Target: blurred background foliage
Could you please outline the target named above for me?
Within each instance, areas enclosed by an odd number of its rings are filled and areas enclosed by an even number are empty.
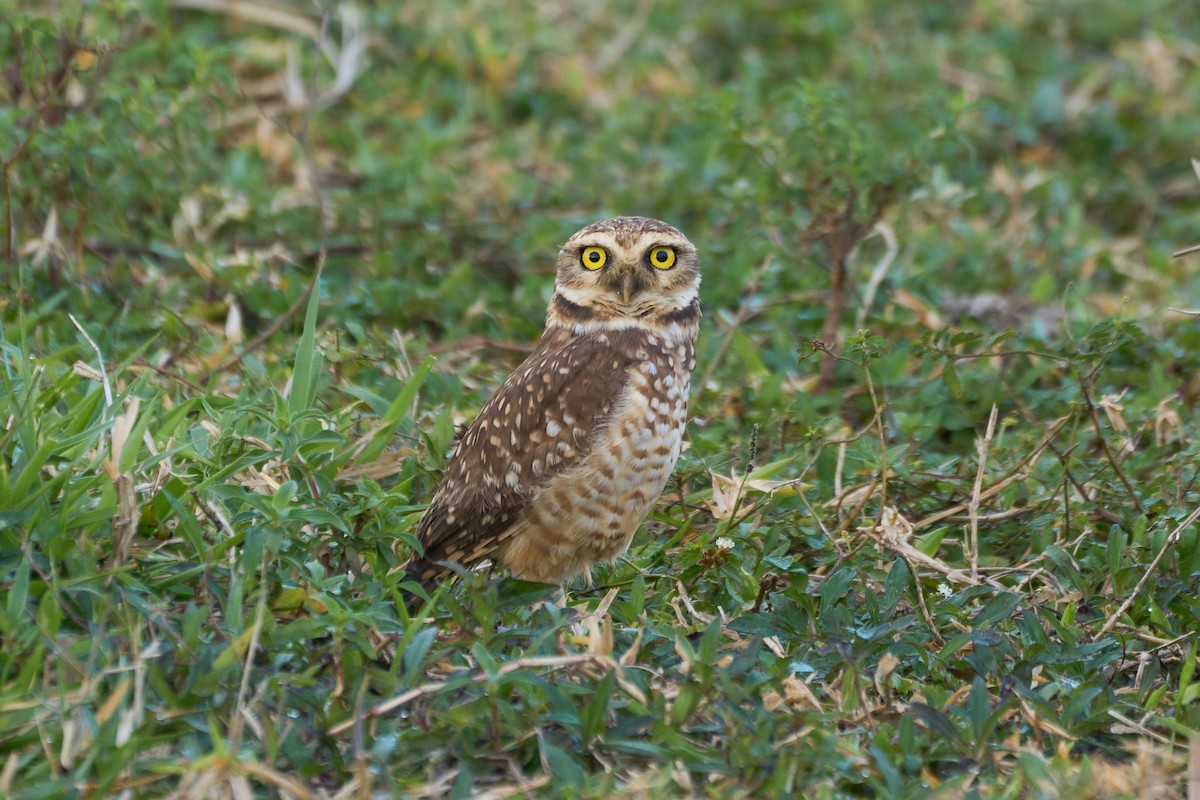
[[[267,0],[0,1],[0,347],[0,587],[5,593],[0,660],[0,788],[33,798],[179,792],[179,796],[516,793],[876,796],[1114,796],[1183,791],[1178,747],[1196,727],[1199,546],[1186,517],[1196,505],[1200,335],[1194,318],[1167,309],[1198,305],[1197,256],[1171,257],[1200,239],[1200,183],[1190,167],[1200,136],[1200,6],[1166,0],[686,2],[679,0],[313,4]],[[626,561],[569,590],[566,612],[535,590],[474,575],[412,619],[393,603],[405,538],[444,466],[451,437],[540,334],[557,246],[583,224],[615,213],[655,215],[684,229],[703,255],[705,316],[688,449],[674,485]],[[423,691],[398,712],[329,733],[378,701],[408,690]],[[565,658],[505,672],[502,663]],[[320,264],[318,306],[305,303]]]

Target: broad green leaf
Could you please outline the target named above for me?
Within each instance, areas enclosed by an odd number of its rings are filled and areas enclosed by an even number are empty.
[[[302,334],[297,346],[287,407],[290,415],[294,417],[314,406],[320,371],[323,359],[316,349],[315,334],[320,303],[321,285],[321,276],[318,274],[313,276],[313,287],[307,305]]]

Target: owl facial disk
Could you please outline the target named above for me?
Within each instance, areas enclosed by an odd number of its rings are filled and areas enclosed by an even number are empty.
[[[682,312],[696,306],[700,280],[699,265],[695,248],[677,229],[656,220],[637,217],[619,217],[589,225],[570,238],[559,253],[555,286],[555,299],[551,304],[551,317],[576,325],[594,325],[609,329],[647,324],[657,318],[676,320]]]
[[[611,301],[612,298],[619,298],[622,304],[627,306],[645,290],[650,287],[649,265],[652,261],[649,253],[639,256],[637,252],[629,252],[612,242],[606,247],[595,245],[586,245],[580,251],[580,264],[587,272],[596,273],[593,286],[594,299]],[[656,248],[663,251],[669,248]]]

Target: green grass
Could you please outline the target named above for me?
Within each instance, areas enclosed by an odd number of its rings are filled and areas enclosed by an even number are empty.
[[[360,9],[248,2],[240,15],[173,2],[0,3],[0,248],[0,743],[0,795],[18,797],[764,796],[849,797],[1185,797],[1188,746],[1200,730],[1200,524],[1200,326],[1168,308],[1200,306],[1196,258],[1170,253],[1200,241],[1200,185],[1190,166],[1200,131],[1199,10],[1189,4],[1096,2],[734,3],[369,4]],[[442,472],[456,425],[470,418],[540,333],[557,245],[584,223],[615,213],[650,213],[682,228],[702,252],[704,320],[687,448],[669,487],[624,560],[557,590],[478,572],[448,583],[410,617],[398,587],[415,524]]]

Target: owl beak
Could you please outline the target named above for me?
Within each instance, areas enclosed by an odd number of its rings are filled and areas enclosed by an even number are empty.
[[[620,293],[623,303],[627,305],[646,288],[644,278],[641,273],[638,265],[627,265],[620,271],[619,282]]]

